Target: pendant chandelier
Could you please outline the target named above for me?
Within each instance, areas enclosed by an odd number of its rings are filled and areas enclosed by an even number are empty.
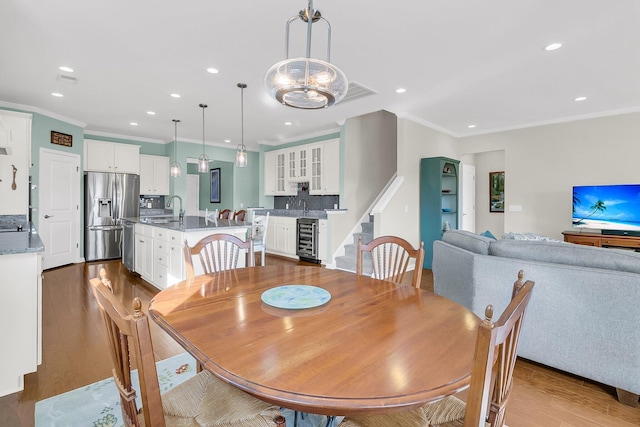
[[[173,119],[174,125],[174,160],[170,168],[170,175],[173,177],[179,177],[181,174],[181,168],[180,164],[177,160],[177,124],[181,121],[177,119]]]
[[[242,144],[238,145],[236,156],[236,167],[247,167],[248,163],[247,154],[246,148],[244,144],[244,109],[243,96],[244,90],[248,85],[244,83],[238,83],[237,85],[241,90],[241,143]]]
[[[339,102],[346,94],[348,90],[348,81],[346,75],[337,67],[330,63],[331,27],[328,21],[322,17],[320,11],[313,9],[313,0],[308,0],[308,8],[299,12],[288,20],[286,25],[285,48],[285,60],[277,63],[268,70],[264,80],[267,90],[271,96],[284,105],[304,109],[313,109],[326,108]],[[289,24],[297,19],[307,23],[306,57],[289,58]],[[312,24],[320,20],[326,23],[328,30],[327,59],[326,61],[310,57]]]
[[[198,159],[198,173],[207,173],[209,170],[209,159],[205,152],[205,110],[208,106],[205,104],[198,104],[202,109],[202,114],[203,122],[202,120],[203,132],[202,131],[203,137],[202,144],[203,150],[201,155]]]

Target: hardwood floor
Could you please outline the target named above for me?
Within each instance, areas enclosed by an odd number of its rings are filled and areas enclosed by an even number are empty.
[[[144,281],[131,273],[117,260],[73,265],[45,271],[43,283],[43,361],[37,372],[25,376],[25,388],[23,392],[0,398],[0,425],[6,427],[30,427],[34,425],[34,412],[35,402],[111,376],[111,362],[104,332],[104,326],[88,283],[88,278],[97,276],[99,269],[104,266],[107,270],[115,291],[128,305],[134,296],[142,298],[144,310],[157,291]],[[513,393],[507,411],[507,424],[511,427],[575,427],[592,426],[621,427],[640,426],[640,409],[628,407],[617,402],[614,389],[523,360],[517,360]],[[185,351],[151,321],[156,360],[160,360]],[[422,288],[433,290],[433,278],[430,270],[423,270]],[[292,260],[267,255],[267,264],[297,262]]]

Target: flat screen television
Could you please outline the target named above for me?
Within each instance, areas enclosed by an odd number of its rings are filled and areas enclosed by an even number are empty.
[[[640,236],[640,184],[624,185],[573,186],[573,203],[572,223],[573,227],[602,230],[602,234],[629,235]]]

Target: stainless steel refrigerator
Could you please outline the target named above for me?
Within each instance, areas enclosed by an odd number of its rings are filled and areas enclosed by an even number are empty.
[[[132,174],[85,172],[85,261],[120,258],[122,256],[123,218],[139,216],[139,176]]]

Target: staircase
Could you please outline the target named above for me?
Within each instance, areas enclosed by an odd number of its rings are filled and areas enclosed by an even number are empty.
[[[373,239],[373,220],[372,216],[369,216],[369,222],[361,223],[362,232],[352,234],[354,243],[345,245],[345,255],[336,257],[336,268],[339,269],[354,272],[356,271],[356,254],[358,238],[361,238],[363,244],[370,243]],[[370,275],[372,272],[372,266],[371,253],[365,252],[363,256],[363,274]]]

